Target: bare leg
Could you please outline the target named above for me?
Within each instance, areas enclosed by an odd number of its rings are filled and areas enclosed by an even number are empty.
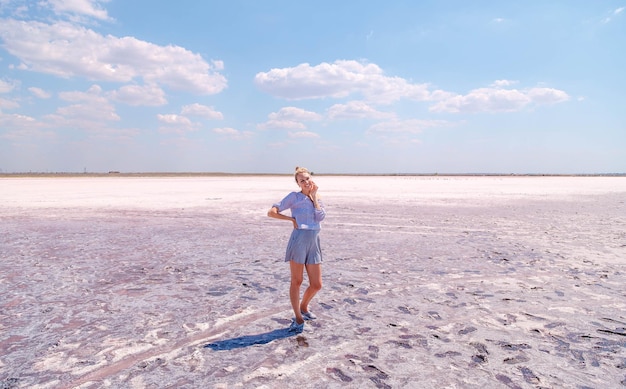
[[[322,275],[321,264],[315,264],[313,265],[306,265],[306,268],[309,281],[309,287],[305,291],[301,302],[299,308],[301,312],[308,312],[308,306],[311,300],[322,287]]]
[[[300,311],[300,288],[303,281],[303,276],[304,264],[299,264],[294,261],[290,261],[291,280],[290,285],[290,290],[289,292],[291,304],[295,315],[296,321],[299,325],[305,321],[304,320]]]

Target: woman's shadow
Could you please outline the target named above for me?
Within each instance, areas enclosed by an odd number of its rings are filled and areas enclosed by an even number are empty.
[[[265,344],[277,340],[299,335],[299,333],[289,330],[289,328],[282,328],[265,333],[254,335],[248,335],[230,339],[227,339],[211,343],[205,345],[204,348],[209,348],[216,351],[225,350],[233,350],[233,349],[246,347],[254,345]]]

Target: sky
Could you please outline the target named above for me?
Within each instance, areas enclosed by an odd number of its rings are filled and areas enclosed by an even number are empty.
[[[626,0],[586,0],[470,1],[463,0],[279,1],[30,0],[0,0],[0,172],[180,172],[291,173],[296,166],[304,166],[317,173],[358,174],[412,173],[593,174],[626,172]]]

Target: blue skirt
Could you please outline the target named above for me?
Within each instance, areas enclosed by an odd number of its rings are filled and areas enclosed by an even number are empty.
[[[320,245],[319,230],[294,229],[289,240],[286,251],[285,262],[292,261],[301,264],[320,264],[322,261],[322,255]]]

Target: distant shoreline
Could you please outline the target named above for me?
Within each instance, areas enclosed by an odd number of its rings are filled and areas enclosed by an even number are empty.
[[[105,173],[82,173],[72,172],[36,173],[32,172],[24,173],[0,173],[0,178],[18,178],[20,177],[29,178],[84,177],[234,177],[243,176],[247,177],[252,176],[291,176],[291,174],[283,173],[236,173],[214,172],[122,172],[113,171]],[[314,173],[314,175],[321,176],[372,177],[479,177],[483,176],[494,177],[626,177],[626,173],[571,174],[529,173],[512,173],[508,174],[500,173]]]

